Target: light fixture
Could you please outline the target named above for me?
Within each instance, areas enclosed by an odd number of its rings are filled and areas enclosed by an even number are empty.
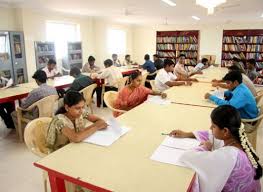
[[[204,7],[208,9],[208,15],[210,15],[214,13],[214,8],[226,2],[226,0],[196,0],[196,4]]]
[[[172,2],[174,1],[168,0],[162,0],[162,1],[171,6],[176,6],[176,3]]]
[[[196,16],[192,16],[192,18],[196,20],[200,20],[200,18]]]

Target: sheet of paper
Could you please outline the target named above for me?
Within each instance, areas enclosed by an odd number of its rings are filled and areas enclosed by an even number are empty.
[[[163,99],[159,96],[155,96],[149,95],[147,100],[146,101],[146,102],[160,105],[167,105],[171,104],[171,101],[166,98],[167,99]]]
[[[200,144],[200,142],[198,140],[189,138],[175,138],[168,136],[164,139],[164,140],[161,145],[173,148],[187,150],[192,149],[199,146]]]
[[[127,133],[130,129],[126,127],[122,126],[114,119],[111,119],[107,121],[108,126],[106,129],[97,131],[92,135],[84,140],[83,142],[91,143],[94,144],[102,146],[109,146],[112,144],[122,136]]]
[[[216,90],[212,92],[212,96],[213,95],[221,99],[224,99],[224,90]]]

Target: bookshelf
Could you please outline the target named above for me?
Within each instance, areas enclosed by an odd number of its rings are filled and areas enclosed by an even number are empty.
[[[73,67],[78,67],[80,70],[82,67],[82,46],[81,42],[68,42],[68,63],[70,70]]]
[[[178,58],[180,54],[185,54],[186,56],[186,65],[196,65],[199,57],[199,33],[198,29],[193,31],[157,31],[156,46],[156,52],[160,57],[162,59],[167,59],[165,58],[173,59],[175,63],[176,62],[176,58]]]
[[[245,64],[247,60],[253,58],[256,60],[258,68],[263,68],[263,30],[256,29],[254,30],[225,30],[223,31],[222,52],[222,57],[221,66],[223,67],[227,67],[231,64],[231,60],[235,57],[239,58]]]
[[[36,67],[37,69],[41,69],[45,67],[46,67],[47,63],[48,63],[49,59],[56,59],[55,56],[55,46],[54,42],[41,42],[37,41],[36,43],[35,41],[35,47],[36,63]]]

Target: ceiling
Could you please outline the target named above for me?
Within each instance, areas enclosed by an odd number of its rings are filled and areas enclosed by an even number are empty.
[[[60,12],[86,16],[95,16],[108,18],[119,22],[139,24],[147,23],[164,24],[174,24],[204,23],[214,23],[249,22],[263,22],[263,18],[259,16],[263,15],[263,0],[227,0],[227,2],[216,8],[213,15],[207,15],[207,9],[206,9],[195,4],[195,0],[172,0],[177,4],[175,7],[171,7],[160,0],[85,0],[9,0],[0,0],[0,6],[6,5],[14,7],[18,7],[29,8]],[[192,19],[193,15],[197,16],[202,19],[199,21]]]

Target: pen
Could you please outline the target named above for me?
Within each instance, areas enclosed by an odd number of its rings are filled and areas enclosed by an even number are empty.
[[[170,135],[167,133],[161,133],[161,135]]]

